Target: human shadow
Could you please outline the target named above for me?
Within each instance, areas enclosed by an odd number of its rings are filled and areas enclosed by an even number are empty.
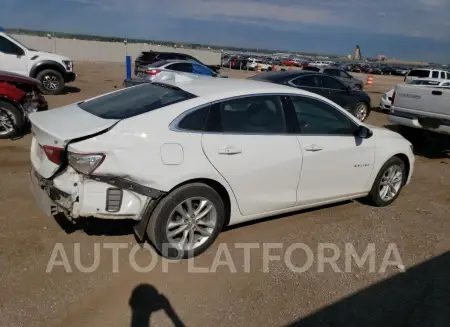
[[[151,326],[151,316],[153,312],[163,310],[176,327],[183,327],[185,326],[174,310],[166,296],[158,292],[156,288],[152,285],[143,283],[135,287],[129,300],[129,304],[132,311],[132,315],[130,327],[147,327]]]
[[[411,268],[390,278],[343,299],[287,326],[292,327],[378,327],[450,327],[450,284],[448,278],[448,274],[450,270],[450,251]]]
[[[431,159],[439,159],[450,158],[450,135],[440,134],[433,132],[425,130],[412,128],[396,125],[385,125],[384,127],[400,134],[413,144],[415,154],[424,157]]]

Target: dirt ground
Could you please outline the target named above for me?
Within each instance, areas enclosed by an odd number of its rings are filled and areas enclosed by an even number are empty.
[[[247,326],[399,326],[418,317],[425,317],[418,326],[429,326],[434,319],[448,319],[448,310],[439,299],[448,299],[448,293],[442,293],[450,264],[447,253],[450,249],[450,157],[444,152],[450,148],[449,138],[424,134],[409,135],[416,148],[416,164],[413,180],[393,205],[385,208],[373,208],[361,202],[354,201],[230,228],[223,232],[210,250],[193,261],[167,262],[146,249],[133,253],[136,242],[129,222],[92,221],[73,226],[61,219],[47,218],[36,206],[29,191],[28,180],[30,135],[17,140],[0,140],[0,326],[110,326]],[[52,108],[113,90],[121,85],[125,72],[124,66],[100,63],[76,63],[77,80],[66,89],[66,94],[47,97]],[[284,255],[289,245],[301,242],[313,250],[314,266],[305,272],[294,272],[282,261],[271,261],[268,272],[264,271],[263,249],[262,242],[281,243],[283,248],[271,250],[271,254]],[[345,273],[346,243],[352,243],[360,256],[371,242],[376,246],[376,271],[372,272],[368,264]],[[342,252],[337,264],[342,272],[335,272],[328,264],[322,273],[318,267],[319,243],[335,243]],[[192,273],[192,267],[212,268],[217,249],[225,245],[229,250],[237,272],[231,272],[229,266],[219,266],[215,272]],[[402,80],[398,77],[376,76],[373,86],[366,89],[376,107],[384,91]],[[406,271],[402,265],[389,265],[385,273],[379,271],[390,243],[395,244]],[[63,253],[67,255],[67,266],[61,264],[46,273],[55,245],[62,247],[57,260],[64,262]],[[251,252],[251,266],[245,267],[244,251],[235,244],[253,242],[260,246]],[[367,122],[384,127],[388,123],[385,115],[374,110]],[[149,272],[138,272],[130,262],[131,256],[143,267],[155,260],[156,266]],[[295,266],[302,266],[307,258],[305,253],[298,249],[291,257]],[[119,243],[128,249],[120,249],[116,262],[110,246]],[[223,73],[231,77],[244,77],[251,74],[233,71]],[[97,258],[100,264],[91,272],[82,269],[96,263]],[[450,320],[446,321],[435,326],[449,326]]]

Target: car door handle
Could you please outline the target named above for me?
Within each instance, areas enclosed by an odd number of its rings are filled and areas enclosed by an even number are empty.
[[[218,153],[221,154],[229,155],[238,154],[242,153],[242,150],[234,147],[223,147],[218,150]]]
[[[311,151],[313,152],[317,151],[321,151],[323,148],[315,144],[307,146],[306,146],[303,148],[307,151]]]
[[[432,94],[435,95],[442,95],[442,91],[434,91],[436,90],[432,91]]]

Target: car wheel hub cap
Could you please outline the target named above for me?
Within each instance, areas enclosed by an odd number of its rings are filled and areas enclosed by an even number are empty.
[[[381,199],[386,202],[392,200],[396,196],[399,191],[403,181],[403,173],[401,167],[397,165],[393,165],[388,168],[383,175],[380,182],[380,187],[379,194]]]
[[[0,108],[0,135],[2,135],[10,133],[14,128],[15,122],[13,116],[7,110]]]
[[[43,84],[46,89],[53,90],[57,89],[59,85],[59,81],[58,80],[55,76],[47,75],[45,75],[43,80]]]
[[[213,204],[205,198],[201,197],[193,197],[183,201],[177,205],[170,215],[169,218],[166,229],[166,235],[168,240],[171,245],[179,250],[193,250],[206,242],[211,236],[217,225],[217,211]]]

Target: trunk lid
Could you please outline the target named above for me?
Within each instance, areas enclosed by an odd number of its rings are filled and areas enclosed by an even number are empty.
[[[44,178],[50,178],[64,162],[64,152],[67,145],[72,140],[93,135],[105,131],[119,121],[118,119],[104,119],[89,113],[78,107],[77,103],[53,110],[33,113],[29,115],[33,137],[31,148],[30,158],[34,169]]]

